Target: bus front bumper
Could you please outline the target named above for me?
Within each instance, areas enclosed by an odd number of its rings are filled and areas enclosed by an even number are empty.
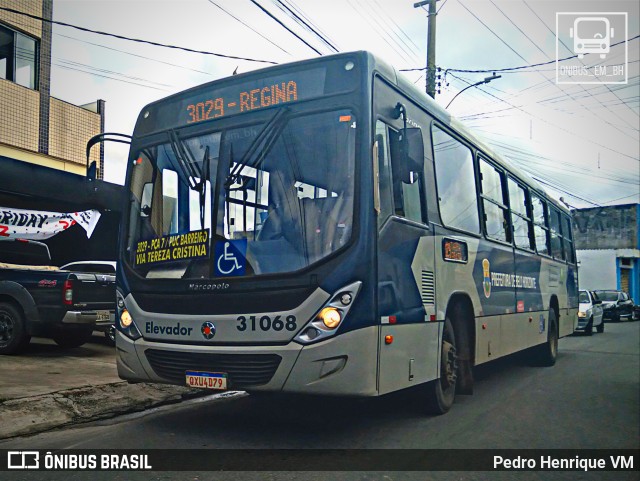
[[[227,373],[229,390],[263,391],[335,395],[375,396],[377,392],[376,380],[377,376],[378,327],[372,326],[336,336],[315,344],[304,346],[294,342],[280,346],[217,346],[189,345],[151,341],[142,338],[133,341],[118,331],[116,343],[118,373],[124,380],[186,385],[186,371],[197,371]]]

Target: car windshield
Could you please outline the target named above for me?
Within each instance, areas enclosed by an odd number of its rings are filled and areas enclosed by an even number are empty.
[[[618,300],[618,293],[614,291],[596,291],[596,295],[597,295],[599,299],[605,302],[614,302]]]
[[[579,294],[579,303],[589,303],[590,301],[588,294],[586,291],[580,291]]]
[[[257,275],[297,271],[314,263],[346,245],[351,236],[353,213],[356,119],[351,111],[333,111],[293,117],[284,109],[279,109],[265,123],[187,137],[176,131],[169,132],[167,142],[142,150],[135,155],[131,180],[131,206],[128,236],[128,261],[142,276],[158,278],[198,278]]]

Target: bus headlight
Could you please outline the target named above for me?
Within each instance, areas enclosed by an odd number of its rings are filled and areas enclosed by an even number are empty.
[[[309,344],[317,342],[332,336],[337,332],[339,326],[342,324],[354,302],[356,296],[361,288],[362,282],[358,281],[343,288],[336,291],[330,299],[307,324],[294,339],[297,342],[304,344]]]
[[[121,327],[126,328],[127,328],[131,325],[133,321],[132,318],[127,309],[123,309],[121,314],[120,315],[120,319]]]
[[[117,319],[116,326],[118,331],[119,331],[129,338],[133,340],[139,339],[142,336],[135,323],[131,315],[126,307],[124,297],[118,289],[116,292],[117,298],[116,306],[117,308]]]
[[[341,314],[339,310],[333,307],[328,307],[323,309],[318,315],[318,317],[328,329],[333,329],[337,328],[340,323],[342,319]]]
[[[582,311],[578,311],[578,317],[581,318],[585,318],[586,316],[586,312]]]

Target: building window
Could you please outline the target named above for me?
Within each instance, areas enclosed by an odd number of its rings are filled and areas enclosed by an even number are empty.
[[[36,63],[37,43],[35,39],[0,25],[0,78],[12,81],[27,88],[36,89]]]

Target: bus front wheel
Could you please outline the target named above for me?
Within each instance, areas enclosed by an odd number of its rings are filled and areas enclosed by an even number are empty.
[[[535,359],[537,365],[544,366],[554,366],[556,361],[558,350],[558,340],[559,336],[557,318],[554,310],[550,309],[549,313],[547,331],[547,341],[543,344],[540,345],[535,348]]]
[[[426,407],[427,413],[438,415],[448,412],[452,406],[455,398],[456,384],[458,369],[456,345],[454,328],[451,320],[447,317],[444,324],[441,345],[439,378],[429,383],[425,386],[426,394]]]

